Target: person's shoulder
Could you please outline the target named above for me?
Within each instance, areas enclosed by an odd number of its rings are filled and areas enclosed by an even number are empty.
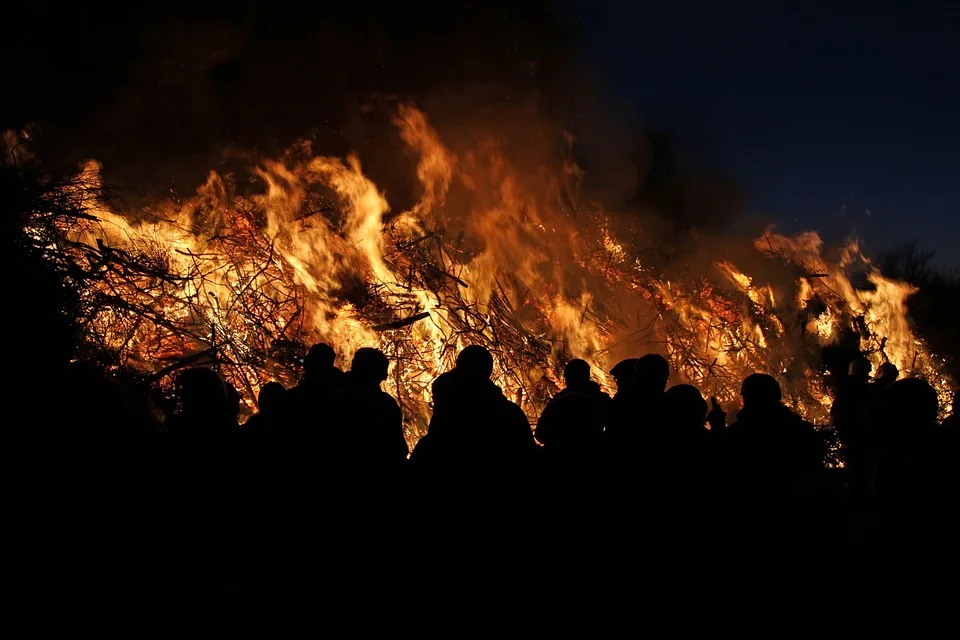
[[[588,393],[582,390],[564,388],[554,395],[550,402],[561,402],[573,398],[579,398],[588,397]]]
[[[589,380],[588,385],[589,393],[595,396],[608,399],[611,397],[603,389],[601,385],[597,381]]]
[[[523,410],[519,405],[503,396],[503,400],[502,405],[505,412],[512,418],[521,419],[525,422],[528,422],[527,416]]]
[[[399,410],[399,404],[393,396],[386,392],[381,390],[378,395],[378,401],[383,404],[398,408]]]
[[[444,384],[452,381],[456,378],[456,373],[455,369],[451,369],[451,370],[444,372],[439,375],[434,379],[433,384]]]
[[[786,418],[785,422],[795,429],[810,432],[816,432],[816,427],[800,414],[786,407]]]
[[[450,370],[441,374],[436,378],[435,378],[431,384],[431,390],[435,393],[439,390],[449,389],[454,383],[456,378],[454,370]]]

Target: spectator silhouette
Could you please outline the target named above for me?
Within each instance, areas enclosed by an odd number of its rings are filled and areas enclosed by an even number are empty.
[[[876,475],[876,489],[879,496],[891,507],[900,508],[916,504],[930,492],[935,461],[935,449],[937,444],[939,401],[936,390],[925,381],[917,378],[907,378],[896,382],[889,387],[885,396],[883,421],[880,428],[880,452]]]
[[[252,457],[262,469],[277,467],[284,462],[277,457],[281,454],[280,447],[289,418],[286,388],[280,382],[270,381],[262,386],[258,395],[258,413],[250,417],[243,427]]]
[[[880,426],[880,448],[876,472],[877,522],[874,545],[877,556],[873,558],[874,575],[868,585],[867,597],[887,627],[900,623],[912,631],[922,627],[925,635],[936,635],[937,630],[952,623],[953,591],[929,579],[931,567],[952,574],[957,567],[954,506],[956,502],[956,450],[951,448],[937,424],[939,402],[936,390],[924,380],[907,377],[892,384],[884,397],[883,421]]]
[[[340,394],[336,398],[337,418],[334,429],[327,433],[336,443],[335,459],[341,463],[369,465],[392,465],[401,464],[406,460],[408,449],[404,436],[401,410],[395,399],[381,389],[381,383],[387,379],[389,360],[380,350],[372,348],[360,348],[354,355],[350,371],[344,375]]]
[[[283,429],[278,435],[278,456],[286,460],[288,465],[287,474],[300,475],[309,474],[317,464],[333,455],[330,451],[340,425],[336,424],[334,410],[335,400],[342,389],[346,375],[335,366],[336,354],[333,348],[325,343],[318,343],[311,346],[303,360],[303,372],[300,382],[289,390],[286,395],[287,415]]]
[[[837,386],[836,397],[831,409],[831,415],[838,433],[848,447],[858,445],[866,428],[866,410],[868,387],[872,365],[865,357],[859,357],[851,362],[848,368],[847,376],[841,379]]]
[[[287,404],[287,389],[279,382],[272,381],[266,383],[262,386],[258,395],[258,412],[247,421],[245,427],[254,430],[269,430],[277,427],[278,423],[282,421]]]
[[[861,355],[849,364],[847,376],[839,381],[836,388],[836,396],[831,409],[831,416],[836,431],[844,446],[845,461],[848,469],[848,498],[857,503],[868,497],[873,473],[873,430],[870,422],[871,400],[877,393],[882,393],[882,386],[874,390],[874,383],[870,382],[871,363]],[[887,377],[891,373],[889,368],[884,373]]]
[[[900,372],[896,365],[890,362],[885,362],[880,366],[872,384],[881,389],[885,389],[898,380]]]
[[[492,380],[493,358],[487,349],[473,344],[459,352],[454,369],[439,376],[433,383],[434,409],[428,432],[416,445],[410,460],[418,481],[418,520],[426,543],[413,569],[430,605],[423,619],[428,637],[459,636],[466,620],[473,629],[520,624],[534,588],[525,582],[530,570],[525,540],[532,539],[530,489],[537,449],[529,423],[521,408],[508,400]]]
[[[648,354],[642,357],[624,360],[615,365],[611,371],[617,383],[617,390],[610,404],[610,409],[605,432],[606,447],[615,461],[622,463],[630,461],[643,464],[655,462],[657,450],[661,447],[665,429],[664,394],[669,377],[669,365],[665,358],[657,354]]]
[[[198,367],[185,370],[176,377],[176,397],[179,403],[176,413],[167,419],[166,426],[175,439],[187,446],[205,446],[222,440],[235,425],[235,410],[228,396],[226,386],[215,372],[206,368]]]
[[[660,462],[658,469],[659,475],[653,478],[660,493],[666,502],[665,509],[672,512],[675,504],[700,505],[696,510],[702,515],[711,501],[706,498],[717,490],[714,467],[718,461],[718,451],[722,434],[707,429],[705,425],[707,417],[707,404],[697,387],[682,383],[667,390],[664,397],[664,413],[667,425],[657,451]],[[687,531],[677,531],[675,535],[685,535]]]
[[[668,426],[666,432],[665,447],[661,454],[673,464],[687,468],[700,466],[709,462],[712,454],[712,444],[716,435],[707,430],[705,426],[707,417],[707,404],[697,387],[686,384],[672,386],[666,392],[664,398],[664,408]]]
[[[536,449],[529,423],[520,407],[506,398],[499,386],[492,382],[493,358],[488,350],[478,345],[471,345],[462,350],[458,356],[454,369],[439,376],[433,383],[434,412],[427,433],[416,446],[412,460],[418,464],[484,466],[494,468],[528,463]]]
[[[877,374],[868,386],[867,395],[866,423],[871,444],[871,450],[876,449],[876,427],[883,421],[884,399],[887,391],[899,378],[899,370],[892,362],[885,362],[879,368]]]
[[[767,374],[750,374],[741,385],[742,407],[731,425],[722,431],[723,454],[728,463],[721,478],[722,494],[714,491],[713,495],[722,501],[728,524],[718,538],[730,556],[712,559],[719,564],[718,574],[723,575],[734,571],[743,576],[744,590],[725,604],[735,624],[776,636],[784,635],[781,626],[788,622],[792,603],[791,592],[803,567],[803,507],[811,503],[818,494],[825,454],[824,442],[813,426],[782,404],[781,388],[776,379]]]
[[[303,360],[303,374],[299,383],[289,390],[288,402],[297,419],[304,423],[305,428],[317,428],[328,414],[329,402],[342,388],[345,377],[344,373],[335,366],[336,353],[332,347],[325,343],[318,343],[311,346]]]
[[[742,382],[741,393],[743,406],[734,423],[726,429],[734,449],[734,454],[739,462],[762,469],[767,473],[775,475],[793,475],[813,472],[822,469],[825,454],[823,441],[812,425],[782,404],[782,392],[776,379],[766,374],[751,374]]]
[[[331,425],[325,432],[331,443],[330,468],[320,469],[323,486],[331,487],[324,494],[325,522],[336,523],[329,531],[326,524],[315,532],[327,541],[323,549],[313,548],[315,543],[308,537],[304,542],[314,575],[321,583],[328,599],[337,605],[329,625],[332,637],[362,636],[367,637],[383,636],[397,585],[402,583],[404,554],[400,553],[396,541],[405,529],[404,498],[407,488],[405,472],[408,449],[404,436],[402,413],[397,401],[380,387],[388,377],[389,360],[381,350],[365,347],[357,350],[352,359],[350,370],[344,374],[340,391],[334,398]],[[317,525],[309,521],[303,527],[313,531]],[[295,565],[300,559],[295,557],[290,560]]]
[[[189,535],[180,535],[172,542],[168,557],[170,580],[179,573],[190,575],[190,579],[176,586],[176,592],[169,595],[181,601],[178,607],[188,618],[188,624],[208,635],[222,622],[222,610],[219,598],[226,558],[230,553],[223,533],[236,512],[238,495],[235,491],[238,434],[234,409],[228,397],[226,387],[217,373],[207,368],[198,367],[182,371],[176,378],[177,412],[166,420],[166,425],[172,437],[175,471],[171,499],[174,530],[188,527]]]
[[[546,406],[537,423],[535,438],[544,445],[544,453],[556,460],[571,461],[580,458],[590,458],[599,446],[603,431],[610,398],[595,381],[590,379],[590,365],[582,359],[574,359],[564,369],[565,388],[555,395]]]

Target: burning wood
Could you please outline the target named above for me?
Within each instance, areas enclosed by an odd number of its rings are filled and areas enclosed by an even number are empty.
[[[82,283],[86,339],[115,364],[140,368],[161,381],[179,368],[207,359],[251,401],[254,393],[271,378],[294,384],[305,346],[323,340],[337,347],[343,365],[359,346],[379,346],[394,364],[386,387],[402,404],[410,440],[424,434],[430,413],[430,384],[467,344],[482,344],[495,355],[495,378],[534,420],[560,382],[563,365],[572,358],[587,359],[602,384],[612,386],[607,373],[616,359],[656,350],[671,359],[675,382],[693,382],[707,395],[734,403],[743,377],[758,370],[778,376],[790,403],[810,420],[824,423],[831,403],[818,371],[818,350],[848,328],[857,332],[861,346],[877,364],[890,359],[905,373],[924,375],[945,395],[949,386],[941,365],[912,334],[903,303],[912,288],[883,278],[851,245],[837,264],[823,260],[815,233],[789,238],[769,232],[755,244],[774,270],[794,271],[795,289],[783,291],[757,282],[728,261],[717,262],[713,272],[675,275],[669,280],[631,254],[611,231],[610,219],[601,211],[570,211],[554,193],[533,192],[509,173],[509,162],[491,151],[458,165],[419,111],[403,108],[396,121],[403,139],[418,155],[423,198],[413,209],[387,215],[388,204],[353,156],[345,161],[321,156],[265,162],[255,171],[266,188],[260,195],[238,195],[230,177],[213,174],[193,198],[124,216],[102,198],[97,165],[87,166],[72,194],[83,201],[84,216],[60,227],[51,258],[70,264],[75,281]],[[477,198],[461,215],[437,209],[456,179]],[[854,288],[845,268],[856,259],[866,263],[873,291]],[[497,184],[494,193],[475,194],[476,185]]]

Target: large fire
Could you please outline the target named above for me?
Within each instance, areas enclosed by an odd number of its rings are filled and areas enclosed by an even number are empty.
[[[581,174],[569,161],[563,174],[526,182],[518,177],[494,140],[459,156],[448,150],[422,111],[402,106],[393,118],[401,140],[417,158],[420,201],[407,211],[392,211],[384,193],[364,174],[359,157],[338,158],[315,155],[306,142],[255,168],[261,187],[256,195],[240,195],[231,176],[212,173],[196,194],[127,213],[99,196],[99,165],[86,164],[76,194],[92,217],[64,229],[64,250],[85,275],[86,333],[92,341],[116,354],[117,362],[154,373],[158,379],[190,363],[213,363],[241,391],[250,410],[260,385],[274,378],[293,385],[302,346],[325,340],[336,347],[345,366],[356,348],[376,345],[393,362],[386,389],[400,401],[410,442],[424,434],[430,415],[430,384],[467,344],[484,344],[496,355],[495,381],[534,421],[560,382],[563,365],[574,357],[589,361],[601,383],[610,388],[609,369],[617,359],[657,350],[671,360],[674,382],[689,382],[734,407],[741,381],[749,372],[769,372],[781,381],[788,403],[814,422],[826,424],[831,400],[818,367],[818,352],[845,331],[853,331],[875,366],[890,360],[905,374],[925,376],[947,397],[949,385],[941,362],[913,335],[904,304],[914,289],[883,277],[852,243],[834,260],[825,259],[821,239],[813,232],[790,238],[768,231],[749,248],[754,262],[761,256],[771,272],[792,273],[789,287],[742,272],[734,255],[717,255],[711,269],[665,274],[640,260],[617,235],[615,219],[596,207],[569,204]],[[868,286],[854,286],[853,272],[864,276]],[[447,198],[454,188],[461,194],[454,203]]]

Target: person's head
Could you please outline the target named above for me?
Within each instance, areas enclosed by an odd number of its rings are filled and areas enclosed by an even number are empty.
[[[567,364],[563,373],[565,383],[567,387],[576,386],[582,386],[590,381],[591,368],[587,362],[581,359],[574,359]]]
[[[487,349],[479,345],[471,345],[464,348],[457,356],[455,368],[458,373],[465,379],[471,381],[484,381],[489,380],[493,372],[493,357]]]
[[[389,361],[383,352],[378,349],[368,347],[364,347],[357,350],[354,355],[351,366],[351,371],[353,375],[361,381],[365,383],[378,385],[386,380],[389,366]]]
[[[176,379],[176,392],[182,412],[201,412],[208,413],[226,409],[227,403],[226,387],[217,373],[210,369],[202,367],[195,367],[180,372]]]
[[[615,378],[618,388],[618,392],[625,391],[642,395],[663,393],[669,378],[669,365],[666,359],[658,354],[648,354],[640,358],[633,358],[622,360],[611,369],[611,374]]]
[[[852,361],[850,363],[848,367],[848,377],[852,380],[858,382],[866,382],[869,380],[872,369],[872,365],[866,357],[862,356],[858,356]]]
[[[892,362],[884,362],[879,368],[876,377],[876,382],[884,386],[888,386],[894,382],[899,378],[899,370]]]
[[[628,390],[636,387],[636,373],[638,358],[629,358],[620,361],[610,371],[616,382],[619,391]]]
[[[742,383],[741,392],[744,408],[757,409],[765,409],[780,405],[782,394],[780,386],[776,379],[769,375],[756,373],[746,377]]]
[[[707,408],[707,403],[697,388],[688,384],[680,384],[672,387],[665,392],[666,409],[671,422],[677,425],[689,426],[703,426],[706,420]]]
[[[279,382],[271,381],[263,385],[260,390],[258,397],[258,405],[260,413],[274,413],[281,409],[284,403],[286,391],[285,387]]]
[[[311,346],[303,360],[304,370],[305,374],[309,375],[313,372],[318,372],[333,367],[336,358],[336,354],[334,350],[329,344],[323,343],[318,343]]]
[[[658,354],[647,354],[637,360],[636,369],[637,382],[646,390],[659,393],[663,393],[666,388],[670,372],[668,361],[662,356]]]

